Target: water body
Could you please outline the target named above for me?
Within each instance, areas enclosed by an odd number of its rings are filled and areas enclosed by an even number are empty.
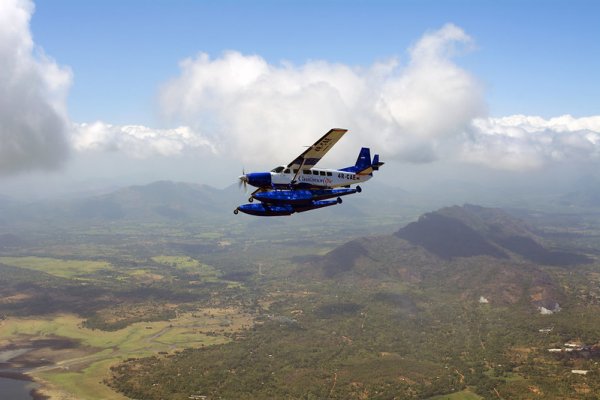
[[[40,385],[32,381],[31,377],[27,375],[27,372],[36,367],[51,364],[50,361],[43,359],[38,360],[34,357],[29,356],[27,353],[41,348],[59,349],[72,348],[76,346],[78,342],[68,339],[56,337],[47,337],[43,338],[30,340],[24,340],[9,344],[3,348],[0,348],[0,400],[36,400],[47,399],[49,398],[36,392]]]
[[[24,380],[19,380],[0,376],[0,399],[23,400],[29,400],[36,399],[31,395],[32,390],[37,387],[35,383],[30,381]]]
[[[36,398],[33,394],[33,390],[39,387],[36,383],[31,381],[26,375],[23,375],[24,369],[20,368],[5,368],[10,366],[9,361],[14,358],[26,353],[32,349],[30,348],[22,348],[20,349],[13,349],[0,351],[0,399],[21,400],[35,400]]]

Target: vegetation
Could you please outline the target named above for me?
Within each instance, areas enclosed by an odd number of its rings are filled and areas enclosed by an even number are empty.
[[[113,269],[111,264],[104,261],[82,260],[69,260],[44,257],[26,256],[28,257],[0,257],[0,264],[29,269],[46,273],[59,277],[66,278],[88,279],[96,273],[104,270],[109,271]]]
[[[594,217],[579,219],[567,227],[563,220],[531,218],[540,228],[535,232],[495,211],[460,208],[443,211],[445,227],[455,227],[477,241],[436,252],[426,246],[444,245],[443,237],[416,245],[401,235],[384,234],[356,239],[359,233],[374,230],[382,219],[373,217],[364,229],[337,220],[316,230],[314,223],[267,220],[216,225],[210,219],[188,220],[182,216],[194,213],[173,203],[166,208],[160,202],[141,209],[159,215],[159,219],[129,218],[140,189],[120,193],[131,205],[112,199],[102,205],[111,222],[106,223],[96,211],[87,224],[73,218],[28,230],[28,224],[18,225],[0,250],[0,349],[31,349],[8,363],[30,368],[28,373],[45,382],[44,387],[80,399],[140,398],[149,399],[229,398],[378,399],[593,398],[599,391],[600,274],[597,241],[600,224]],[[527,248],[544,256],[555,254],[586,254],[550,265],[528,255]],[[573,352],[548,352],[549,348],[563,348],[571,340],[581,347]],[[538,307],[550,307],[560,302],[560,312],[541,314]],[[428,237],[428,229],[413,225],[419,238]],[[586,375],[574,374],[572,370],[588,371]],[[513,242],[504,238],[527,237]]]
[[[261,313],[263,322],[244,335],[244,339],[216,347],[185,351],[177,354],[128,361],[114,368],[112,384],[130,397],[153,399],[185,398],[194,394],[217,398],[423,398],[458,392],[452,398],[493,398],[498,393],[502,398],[525,399],[537,391],[549,398],[563,398],[576,394],[580,383],[593,394],[600,386],[593,376],[599,372],[594,359],[558,358],[546,351],[583,333],[577,317],[571,316],[571,323],[560,323],[571,311],[549,316],[542,315],[526,307],[493,307],[475,302],[466,303],[457,298],[425,288],[423,297],[430,303],[417,302],[418,312],[400,302],[387,291],[381,296],[379,287],[361,288],[333,285],[310,286],[310,294],[299,296],[297,292],[280,292],[275,301]],[[590,317],[584,338],[592,338],[600,329],[600,322]],[[591,375],[572,377],[571,369],[591,370]],[[545,326],[555,326],[551,333],[539,333]],[[587,310],[592,313],[600,311],[593,307]]]

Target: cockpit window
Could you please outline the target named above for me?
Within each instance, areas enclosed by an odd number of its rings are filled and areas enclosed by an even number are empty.
[[[275,168],[270,172],[278,173],[281,173],[285,168],[286,167],[280,166]]]
[[[286,169],[285,169],[284,173],[287,174],[289,174],[291,172],[289,168],[288,168]]]

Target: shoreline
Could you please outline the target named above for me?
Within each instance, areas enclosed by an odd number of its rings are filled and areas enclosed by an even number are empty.
[[[16,341],[0,346],[0,377],[17,381],[23,381],[30,382],[37,385],[28,392],[32,400],[49,400],[53,398],[48,392],[49,388],[45,382],[29,374],[36,369],[35,368],[53,363],[49,360],[41,360],[33,358],[29,355],[34,351],[47,348],[54,349],[58,349],[71,347],[74,342],[71,340],[55,337],[51,337],[41,339]]]
[[[0,377],[9,379],[20,380],[25,381],[36,382],[34,378],[26,374],[26,372],[16,372],[4,370],[0,370]]]
[[[3,378],[15,380],[31,382],[37,384],[39,387],[30,390],[29,394],[33,400],[50,400],[50,397],[42,393],[43,387],[41,382],[33,377],[29,375],[25,372],[15,372],[3,370],[0,370],[0,377]]]

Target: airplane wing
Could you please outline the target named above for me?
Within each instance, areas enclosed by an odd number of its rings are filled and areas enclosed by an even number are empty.
[[[288,168],[300,169],[305,167],[310,168],[314,167],[317,163],[337,142],[347,131],[347,129],[332,129],[318,140],[288,165]]]

